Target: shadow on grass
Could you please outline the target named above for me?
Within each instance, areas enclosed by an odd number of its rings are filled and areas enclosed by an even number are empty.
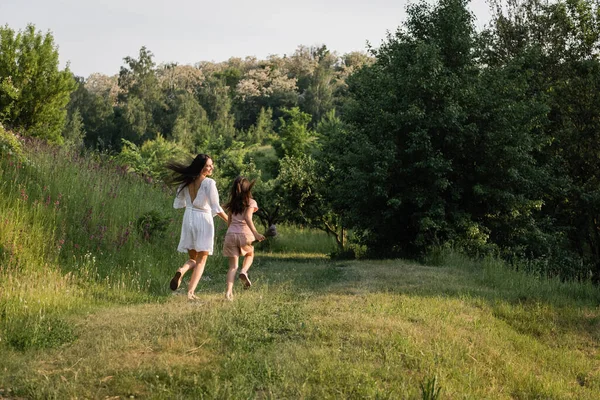
[[[299,255],[283,254],[279,257],[272,254],[267,257],[257,257],[253,273],[259,283],[267,283],[271,285],[286,285],[289,290],[300,292],[313,292],[318,295],[364,296],[374,294],[385,294],[425,298],[449,298],[458,299],[472,307],[489,309],[495,318],[502,320],[519,333],[526,334],[552,344],[554,335],[558,333],[576,332],[594,340],[600,340],[600,289],[581,285],[544,281],[532,276],[517,273],[499,265],[476,268],[472,265],[428,266],[405,260],[376,260],[333,261],[326,259],[304,258]]]

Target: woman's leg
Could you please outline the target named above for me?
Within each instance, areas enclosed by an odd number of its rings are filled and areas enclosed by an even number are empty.
[[[204,252],[197,252],[195,259],[196,265],[193,271],[193,273],[188,286],[188,298],[195,298],[194,294],[196,287],[202,276],[208,256],[208,252],[202,251]]]
[[[170,287],[173,291],[178,289],[180,285],[182,279],[186,272],[195,267],[196,263],[195,259],[196,257],[196,250],[188,250],[189,259],[177,270],[174,276],[170,282]]]
[[[249,253],[247,254],[246,254],[242,263],[242,268],[240,274],[240,279],[243,283],[245,287],[246,288],[248,288],[252,285],[250,280],[249,279],[248,275],[248,271],[251,266],[253,261],[254,255],[253,253]]]
[[[235,278],[236,273],[238,268],[238,258],[240,257],[234,256],[230,256],[229,259],[229,269],[227,275],[227,287],[226,298],[232,301],[233,297],[233,286]]]

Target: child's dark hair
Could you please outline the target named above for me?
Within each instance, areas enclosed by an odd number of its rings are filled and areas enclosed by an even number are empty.
[[[204,168],[208,159],[212,158],[206,154],[198,154],[190,164],[188,165],[176,162],[169,162],[166,166],[166,168],[174,172],[168,183],[175,185],[183,184],[180,190],[186,187],[198,177]]]
[[[250,199],[252,199],[251,191],[256,181],[249,181],[246,177],[238,176],[234,181],[231,188],[229,202],[223,207],[227,210],[232,214],[239,214],[243,213],[244,209],[248,207]]]

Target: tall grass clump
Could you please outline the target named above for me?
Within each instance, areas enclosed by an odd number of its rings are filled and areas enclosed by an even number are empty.
[[[480,258],[474,258],[454,249],[444,248],[434,248],[423,260],[426,264],[457,268],[471,272],[481,284],[493,289],[496,295],[502,294],[505,298],[509,297],[516,301],[537,300],[547,301],[557,305],[571,305],[578,302],[585,304],[600,304],[600,289],[590,281],[562,280],[557,276],[549,277],[532,271],[526,267],[517,263],[511,264],[497,257],[487,256]]]

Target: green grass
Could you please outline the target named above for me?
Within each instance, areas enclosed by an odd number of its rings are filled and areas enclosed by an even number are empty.
[[[182,288],[173,294],[167,288],[172,273],[186,258],[175,252],[181,214],[171,209],[172,193],[89,158],[80,159],[32,143],[26,154],[36,156],[34,165],[22,168],[2,158],[0,165],[0,398],[89,398],[324,399],[353,398],[394,399],[400,398],[481,399],[598,399],[600,395],[600,289],[591,285],[540,279],[507,268],[496,260],[473,261],[454,253],[440,254],[438,267],[405,260],[330,261],[326,256],[336,245],[322,232],[282,226],[276,239],[257,246],[257,257],[250,273],[254,287],[244,291],[236,281],[234,302],[224,301],[227,260],[219,255],[210,256],[205,275],[198,288],[199,302],[188,302],[184,294],[187,275]],[[157,210],[170,220],[165,237],[149,242],[130,227],[143,212]],[[220,246],[225,227],[218,222],[216,251]]]
[[[225,267],[199,286],[201,302],[189,303],[183,295],[168,296],[161,302],[107,306],[85,315],[74,315],[68,319],[78,339],[57,348],[23,351],[7,349],[0,365],[5,374],[0,378],[0,387],[16,395],[31,398],[103,398],[111,396],[161,398],[420,398],[423,386],[435,376],[441,398],[557,398],[596,399],[600,393],[599,352],[600,329],[599,294],[591,291],[586,301],[580,297],[567,305],[568,287],[563,287],[562,297],[556,302],[534,289],[524,301],[509,287],[494,288],[503,282],[466,266],[430,267],[400,260],[333,263],[318,259],[293,261],[284,254],[286,261],[271,257],[258,258],[251,271],[253,289],[244,292],[238,283],[234,303],[223,301]],[[561,287],[557,282],[538,282],[538,286]]]
[[[257,252],[278,254],[281,253],[293,253],[306,254],[308,253],[318,255],[329,254],[336,250],[336,246],[335,239],[324,232],[306,228],[284,225],[277,225],[277,236],[268,238],[265,242],[256,244]]]

